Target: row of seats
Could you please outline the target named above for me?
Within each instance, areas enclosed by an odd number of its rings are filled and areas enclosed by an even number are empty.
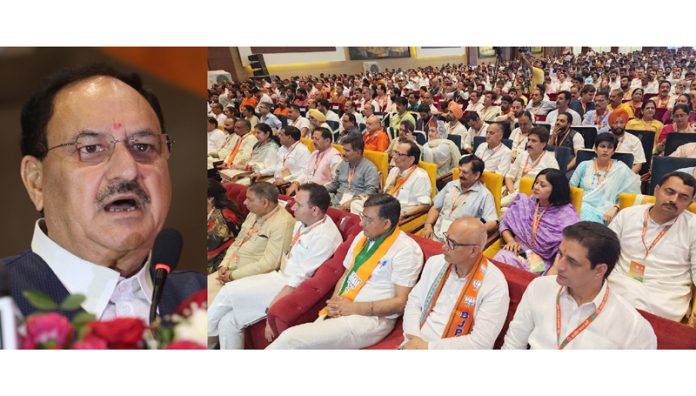
[[[338,226],[344,240],[332,257],[320,266],[312,277],[303,283],[291,294],[277,301],[269,310],[267,320],[276,335],[290,327],[315,320],[319,311],[333,292],[335,284],[344,272],[343,261],[354,238],[360,231],[359,216],[331,208],[326,212]],[[658,339],[658,349],[696,349],[696,329],[640,310],[639,311],[652,325]],[[510,303],[506,321],[495,344],[495,348],[500,348],[505,333],[519,303],[528,283],[535,278],[534,274],[500,263],[494,263],[501,269],[508,283],[510,298]],[[264,336],[265,320],[246,328],[245,347],[256,349],[265,348],[268,344]],[[402,340],[401,318],[393,331],[381,341],[369,349],[395,349]],[[442,244],[410,234],[423,250],[425,260],[442,252]],[[228,182],[225,186],[229,196],[242,208],[246,187]],[[282,195],[281,199],[287,202],[286,208],[291,208],[293,199]],[[626,206],[632,197],[622,197]],[[637,202],[642,202],[648,198],[642,198]],[[485,254],[490,257],[490,251]]]

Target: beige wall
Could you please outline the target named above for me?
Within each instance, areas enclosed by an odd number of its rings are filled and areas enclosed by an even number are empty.
[[[267,67],[271,75],[277,75],[283,78],[300,75],[319,75],[320,73],[329,74],[355,74],[363,72],[363,60],[350,60],[348,61],[311,63],[300,65],[272,65]],[[445,56],[441,57],[381,59],[375,60],[384,69],[400,68],[405,69],[430,66],[439,66],[448,63],[467,63],[467,55],[459,56]],[[235,71],[230,71],[233,75],[237,75],[243,78],[247,78],[252,76],[251,70],[242,66],[241,63],[234,62]],[[231,46],[230,51],[232,59],[239,59],[238,49]],[[345,58],[349,58],[347,52]]]

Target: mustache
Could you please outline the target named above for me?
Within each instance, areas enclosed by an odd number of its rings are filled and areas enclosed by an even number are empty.
[[[113,196],[126,193],[132,193],[138,197],[142,204],[150,204],[150,197],[138,183],[132,180],[130,181],[125,181],[117,182],[108,186],[102,191],[98,193],[96,200],[98,207],[103,208]]]

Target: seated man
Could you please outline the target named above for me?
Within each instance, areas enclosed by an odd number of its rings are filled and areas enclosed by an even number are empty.
[[[390,114],[390,127],[393,129],[398,129],[400,123],[404,121],[408,121],[415,125],[416,121],[411,113],[407,111],[408,101],[405,97],[399,97],[394,100],[396,107],[397,112]]]
[[[468,153],[473,153],[473,141],[474,137],[485,137],[488,129],[489,125],[482,120],[477,112],[469,112],[465,117],[465,122],[468,127],[468,130],[466,136],[466,144],[464,141],[464,137],[462,144],[464,151]]]
[[[674,152],[669,155],[670,157],[691,158],[696,158],[696,143],[687,143],[679,146]]]
[[[611,90],[608,98],[609,100],[609,104],[607,107],[609,111],[614,111],[622,109],[628,114],[628,118],[630,119],[634,118],[634,113],[632,107],[627,103],[622,102],[623,95],[621,89],[615,89]]]
[[[282,207],[278,203],[278,190],[271,183],[255,183],[248,188],[244,204],[249,209],[249,214],[243,224],[237,237],[227,250],[217,272],[208,275],[208,305],[211,305],[222,286],[229,282],[246,277],[266,273],[278,269],[283,253],[287,251],[294,223],[292,216]]]
[[[534,118],[532,114],[525,110],[517,119],[518,121],[518,127],[512,130],[509,138],[512,140],[511,155],[511,162],[514,163],[516,159],[521,153],[526,151],[528,134],[533,126],[533,122]]]
[[[535,116],[542,116],[546,115],[556,107],[551,101],[544,100],[544,88],[540,85],[533,87],[531,100],[529,102],[526,107],[526,110],[533,114]]]
[[[120,73],[104,64],[64,70],[50,77],[23,106],[21,118],[21,154],[20,175],[27,193],[40,217],[35,224],[30,248],[13,257],[3,259],[0,267],[5,267],[10,283],[4,286],[25,317],[38,311],[22,294],[28,290],[41,292],[58,304],[70,294],[81,294],[86,297],[79,307],[102,321],[127,316],[149,320],[153,287],[151,256],[156,239],[164,225],[170,208],[172,193],[169,165],[172,142],[164,129],[162,112],[155,94],[144,88],[138,75]],[[181,303],[206,286],[204,276],[198,273],[174,271],[167,278],[158,307],[159,316],[171,315]],[[81,310],[65,312],[70,318]],[[103,150],[90,150],[85,147],[99,147]]]
[[[316,321],[292,327],[283,332],[268,348],[273,349],[354,349],[370,346],[378,342],[391,332],[399,315],[403,313],[409,292],[416,282],[423,263],[423,254],[418,244],[397,226],[400,213],[400,205],[394,197],[384,194],[374,194],[365,203],[361,223],[363,231],[356,236],[343,262],[346,270],[337,284],[333,295]]]
[[[273,178],[268,181],[280,186],[301,178],[305,175],[311,154],[305,145],[300,142],[301,133],[298,128],[291,126],[287,126],[279,131],[278,135],[281,145],[276,154],[276,160],[274,164],[250,175],[250,179],[254,182],[263,177],[271,176]]]
[[[382,152],[386,151],[389,145],[389,138],[382,126],[380,119],[377,116],[373,115],[366,119],[366,129],[363,136],[364,148],[366,150],[377,151]]]
[[[391,195],[398,199],[402,208],[401,214],[402,218],[428,209],[431,203],[431,196],[432,188],[429,176],[426,171],[418,166],[418,160],[420,157],[420,150],[416,143],[411,141],[406,141],[398,144],[396,148],[394,161],[397,165],[390,170],[383,191],[385,193]],[[364,200],[354,199],[351,205],[351,213],[358,214],[362,213]]]
[[[224,285],[208,310],[208,336],[219,339],[221,349],[242,349],[244,345],[244,328],[265,318],[267,311],[274,302],[289,294],[305,280],[312,276],[315,270],[332,255],[342,241],[341,234],[333,221],[325,214],[331,200],[325,188],[314,183],[302,184],[295,198],[294,213],[297,220],[287,254],[283,254],[280,269],[272,272],[247,277]],[[270,343],[274,336],[268,324],[266,330],[266,337]],[[218,340],[212,339],[208,344],[213,344]]]
[[[501,202],[501,206],[507,207],[513,202],[515,197],[519,190],[520,180],[524,177],[534,179],[541,170],[548,168],[559,169],[559,166],[556,160],[553,152],[548,152],[546,149],[549,137],[549,132],[543,127],[538,126],[531,129],[527,138],[527,150],[521,153],[517,158],[504,178],[503,195]]]
[[[397,138],[392,140],[387,150],[388,155],[390,160],[389,165],[391,167],[395,166],[395,159],[394,154],[399,144],[404,142],[411,141],[417,145],[420,150],[423,147],[417,143],[414,134],[414,125],[409,121],[404,121],[399,124],[399,134]]]
[[[245,119],[241,119],[235,122],[234,131],[237,137],[231,152],[225,159],[221,167],[225,169],[229,168],[234,169],[245,169],[248,162],[251,158],[252,151],[258,140],[252,132],[251,134],[251,123]]]
[[[267,102],[261,102],[258,106],[260,115],[259,119],[259,123],[263,123],[269,125],[273,130],[275,132],[282,128],[282,123],[275,115],[271,113],[272,104]]]
[[[495,101],[497,100],[498,96],[495,92],[490,91],[486,91],[483,95],[483,106],[478,112],[479,116],[484,122],[489,121],[494,121],[498,116],[501,112],[501,107],[495,105]]]
[[[572,116],[568,112],[563,112],[558,114],[549,139],[549,144],[558,147],[566,147],[571,149],[573,155],[567,165],[566,170],[573,170],[576,166],[576,160],[577,152],[585,147],[584,143],[584,139],[582,135],[571,128],[571,122]]]
[[[351,203],[354,199],[361,199],[378,192],[380,184],[380,176],[378,171],[374,164],[363,157],[364,146],[363,141],[356,137],[348,137],[344,142],[344,161],[339,164],[336,174],[332,181],[325,186],[332,196],[332,207],[339,208],[343,210],[349,211]]]
[[[511,149],[502,143],[503,132],[500,124],[492,124],[487,128],[486,137],[486,143],[478,146],[475,155],[483,160],[486,166],[485,171],[496,173],[503,175],[507,174],[511,165]]]
[[[482,255],[488,237],[483,225],[478,219],[467,217],[456,219],[449,228],[443,248],[443,254],[431,257],[426,263],[419,281],[409,295],[403,318],[404,341],[403,349],[492,349],[506,319],[509,305],[509,295],[507,282],[502,272]]]
[[[350,113],[344,113],[341,119],[341,127],[339,128],[340,132],[339,136],[339,140],[341,143],[344,138],[350,135],[355,136],[362,138],[362,133],[357,125],[355,115]]]
[[[221,148],[225,141],[227,136],[224,132],[219,129],[217,120],[213,117],[208,117],[207,130],[208,148],[207,150],[208,154],[216,152]]]
[[[632,134],[625,132],[625,127],[628,120],[628,115],[623,109],[619,109],[613,111],[609,117],[609,122],[611,127],[611,131],[617,138],[618,142],[615,152],[628,153],[633,155],[634,160],[631,169],[637,174],[640,172],[642,165],[646,162],[645,153],[640,139]]]
[[[470,151],[473,143],[473,137],[468,134],[465,126],[459,121],[463,116],[463,111],[460,105],[453,101],[451,101],[448,106],[446,114],[440,117],[445,121],[446,134],[443,138],[447,138],[447,135],[457,135],[461,136],[461,149]]]
[[[686,210],[691,203],[696,189],[696,181],[691,175],[681,172],[672,172],[664,176],[654,191],[656,201],[654,205],[650,204],[627,207],[619,212],[609,226],[616,233],[622,242],[621,253],[617,268],[609,279],[610,286],[633,306],[674,321],[680,321],[688,313],[692,287],[696,281],[696,220],[694,214]]]
[[[598,129],[598,133],[609,132],[610,127],[608,119],[611,111],[607,106],[608,104],[608,93],[605,91],[598,91],[595,96],[595,110],[588,110],[585,114],[582,125],[595,125]]]
[[[559,250],[559,258],[554,266],[559,275],[544,276],[534,279],[527,287],[506,333],[503,349],[561,349],[655,349],[657,345],[656,336],[649,322],[640,315],[621,294],[606,282],[619,257],[621,247],[616,234],[605,226],[598,223],[583,221],[565,228]]]
[[[309,132],[313,127],[309,120],[301,115],[300,105],[292,104],[288,109],[288,125],[293,126],[297,128],[301,131],[302,137],[306,137]]]
[[[423,229],[420,235],[425,238],[431,238],[440,242],[445,242],[445,234],[454,220],[460,217],[474,217],[480,219],[485,225],[487,233],[492,231],[497,227],[498,218],[492,193],[480,182],[485,166],[484,162],[474,155],[468,155],[460,158],[459,165],[460,173],[459,180],[452,180],[435,196],[434,204],[430,209],[426,218]]]
[[[570,102],[571,98],[571,93],[568,91],[562,91],[558,93],[556,100],[556,109],[548,113],[547,117],[545,122],[551,125],[555,125],[558,115],[564,113],[569,113],[572,117],[571,121],[568,125],[581,125],[582,119],[580,115],[576,111],[569,107]]]
[[[318,128],[312,132],[312,140],[316,150],[312,152],[303,176],[292,182],[290,186],[286,189],[286,194],[291,195],[298,189],[301,184],[312,182],[321,185],[325,185],[331,182],[336,174],[339,164],[343,162],[340,152],[332,146],[332,134],[327,128]]]

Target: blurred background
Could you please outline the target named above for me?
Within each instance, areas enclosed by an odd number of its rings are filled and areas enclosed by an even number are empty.
[[[205,205],[207,184],[205,166],[206,141],[204,137],[206,118],[207,49],[203,48],[119,48],[0,48],[0,257],[14,255],[30,247],[34,224],[39,215],[34,209],[22,183],[19,172],[20,160],[20,117],[21,107],[46,76],[62,68],[96,62],[105,62],[123,72],[136,72],[140,74],[146,87],[157,95],[162,107],[167,131],[176,141],[169,164],[173,190],[172,204],[166,226],[178,229],[183,234],[184,246],[178,268],[204,272],[206,267],[206,242]]]

